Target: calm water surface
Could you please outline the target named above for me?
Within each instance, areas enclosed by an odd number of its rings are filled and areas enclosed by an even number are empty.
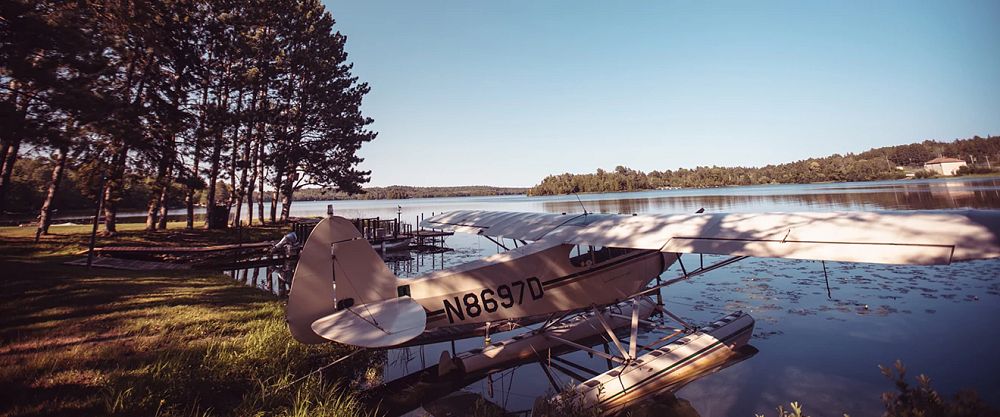
[[[754,357],[688,384],[676,396],[689,401],[701,416],[752,416],[756,413],[774,414],[775,405],[799,400],[812,416],[881,416],[880,394],[893,388],[880,374],[877,366],[903,360],[913,377],[921,372],[931,376],[933,385],[948,396],[961,388],[974,388],[994,406],[1000,406],[1000,362],[993,355],[1000,340],[1000,261],[975,261],[948,266],[904,267],[827,262],[832,297],[828,297],[820,262],[771,259],[751,259],[662,290],[668,309],[700,325],[735,310],[749,311],[758,321],[750,343],[760,351]],[[605,194],[532,198],[524,196],[333,202],[336,213],[348,217],[397,217],[412,223],[422,214],[464,209],[552,212],[582,212],[631,213],[689,213],[703,207],[710,212],[924,210],[929,209],[1000,209],[1000,180],[974,179],[766,186]],[[486,380],[465,387],[512,411],[529,409],[536,397],[552,390],[538,364],[524,365],[494,377],[492,392]],[[441,255],[413,254],[410,259],[387,262],[401,276],[410,276],[497,253],[497,246],[481,237],[457,234],[446,242],[456,251]],[[389,351],[383,378],[389,381],[436,363],[441,351],[452,349],[449,343]],[[296,202],[292,209],[295,215],[323,215],[329,202]],[[606,369],[605,363],[578,351],[565,357],[594,369]],[[481,337],[456,342],[459,352],[481,346]],[[698,255],[684,255],[685,264],[698,264]],[[677,265],[663,275],[669,278],[680,274]],[[561,384],[570,384],[570,377],[555,373]],[[705,256],[705,264],[722,258]]]

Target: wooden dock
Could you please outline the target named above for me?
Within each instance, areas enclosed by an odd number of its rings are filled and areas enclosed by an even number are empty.
[[[186,270],[191,268],[187,265],[174,263],[158,262],[104,257],[93,258],[92,265],[94,267],[123,270],[142,271],[167,270]],[[64,263],[68,265],[87,266],[87,258],[83,258]]]
[[[95,248],[94,253],[100,255],[105,254],[109,255],[118,254],[141,254],[156,255],[179,254],[210,254],[229,251],[250,250],[254,250],[271,247],[277,242],[271,241],[260,242],[237,244],[217,245],[197,247],[173,246],[115,246]]]
[[[451,236],[455,233],[430,229],[415,229],[413,225],[401,222],[399,218],[393,219],[383,219],[379,217],[361,218],[350,219],[362,236],[367,240],[378,250],[385,248],[411,249],[431,246],[443,247],[445,237]],[[304,242],[319,221],[318,219],[303,219],[293,223],[292,228],[298,237],[300,242]],[[401,246],[397,243],[403,240],[408,240],[409,244]]]

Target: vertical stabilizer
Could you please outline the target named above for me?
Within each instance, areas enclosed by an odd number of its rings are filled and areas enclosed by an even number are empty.
[[[313,229],[303,247],[294,274],[286,310],[286,317],[293,337],[303,343],[322,343],[328,341],[315,333],[311,327],[316,320],[333,313],[340,308],[383,300],[396,297],[396,278],[388,269],[382,260],[351,222],[341,217],[330,217],[323,220]]]
[[[397,297],[397,277],[390,271],[381,258],[366,239],[359,238],[351,240],[333,243],[332,248],[334,267],[334,275],[336,282],[337,309],[389,299]]]

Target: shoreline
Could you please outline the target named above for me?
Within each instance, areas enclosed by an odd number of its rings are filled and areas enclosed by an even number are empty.
[[[886,182],[936,181],[954,179],[962,180],[967,179],[984,179],[993,178],[1000,179],[1000,173],[992,173],[990,174],[972,174],[960,176],[955,176],[928,178],[917,178],[909,177],[897,179],[884,179],[865,181],[826,181],[806,183],[779,183],[735,185],[726,185],[695,187],[674,187],[613,191],[603,191],[583,192],[564,194],[542,194],[536,195],[524,194],[528,197],[547,197],[581,195],[634,193],[657,191],[688,190],[703,190],[712,189],[735,188],[763,187],[778,186],[801,186],[831,184],[860,184]]]
[[[628,191],[582,192],[572,194],[546,194],[542,195],[516,194],[494,194],[488,195],[420,197],[389,199],[318,199],[294,200],[293,203],[325,202],[374,202],[446,199],[488,197],[520,197],[534,199],[568,197],[576,195],[585,196],[612,194],[644,193],[662,191],[737,189],[758,187],[803,186],[816,185],[847,184],[894,183],[931,182],[954,180],[960,181],[984,179],[1000,179],[1000,174],[974,174],[959,176],[920,179],[912,178],[846,182],[834,182],[830,181],[807,183],[779,183],[744,185],[733,185],[694,187],[680,187],[632,190]],[[27,227],[34,222],[37,217],[36,212],[18,214],[6,213],[0,221],[0,226],[18,226]],[[53,215],[54,226],[69,221],[83,220],[89,223],[92,218],[92,210],[73,210],[67,213]],[[134,219],[145,219],[145,212],[138,210],[127,210],[119,213],[117,217],[120,223],[135,223]],[[169,216],[171,221],[182,220],[186,214],[186,207],[170,208]],[[204,206],[196,206],[195,210],[196,222],[205,218]]]

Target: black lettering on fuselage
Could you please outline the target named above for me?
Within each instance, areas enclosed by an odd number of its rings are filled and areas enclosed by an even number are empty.
[[[508,309],[524,303],[526,292],[532,302],[539,300],[544,297],[544,290],[540,281],[537,276],[497,286],[495,290],[491,288],[485,288],[479,291],[475,291],[456,296],[451,299],[442,300],[449,322],[464,321],[466,317],[473,318],[478,317],[484,313],[494,313],[503,309]]]
[[[542,285],[538,278],[534,277],[527,279],[528,288],[533,300],[539,300],[543,295],[543,290]]]
[[[449,322],[454,323],[455,319],[453,318],[453,314],[458,317],[458,320],[461,321],[465,319],[463,310],[459,301],[459,297],[454,297],[455,306],[447,299],[443,300],[445,309],[449,318]]]

